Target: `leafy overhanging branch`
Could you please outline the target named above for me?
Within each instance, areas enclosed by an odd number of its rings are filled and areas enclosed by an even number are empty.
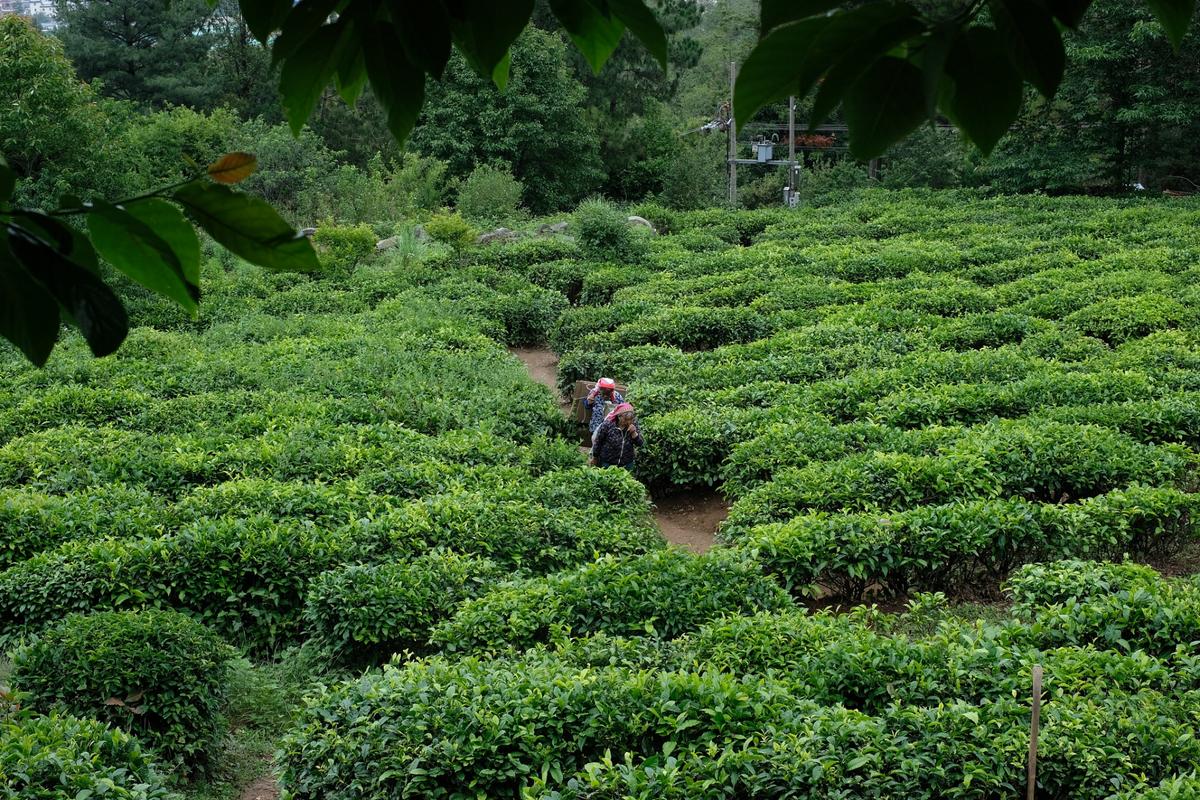
[[[253,173],[256,159],[249,153],[228,153],[188,181],[113,203],[64,198],[63,207],[49,213],[11,206],[16,184],[14,171],[0,158],[0,317],[0,334],[16,345],[33,364],[44,366],[57,340],[63,320],[78,328],[97,357],[115,352],[128,334],[128,316],[121,301],[102,278],[100,259],[148,289],[169,298],[194,315],[198,311],[201,242],[184,212],[214,239],[248,262],[274,270],[314,270],[320,268],[311,243],[296,231],[267,202],[230,188]]]
[[[1024,83],[1028,82],[1046,99],[1054,97],[1066,67],[1062,28],[1076,28],[1093,0],[976,0],[948,19],[929,19],[905,1],[879,0],[851,5],[833,0],[761,0],[761,39],[740,70],[735,89],[735,119],[742,126],[762,107],[794,95],[803,97],[819,85],[811,126],[819,125],[840,102],[845,106],[852,154],[862,159],[876,157],[910,133],[918,116],[934,119],[940,111],[982,152],[988,154],[1019,115]],[[1195,11],[1196,0],[1145,0],[1174,47],[1178,49]],[[911,91],[914,78],[919,78],[922,92]],[[896,73],[887,80],[882,72]]]

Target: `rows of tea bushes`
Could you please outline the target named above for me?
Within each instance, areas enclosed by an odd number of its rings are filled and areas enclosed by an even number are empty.
[[[282,783],[294,798],[517,796],[544,799],[863,797],[1017,797],[1025,788],[1031,666],[1045,667],[1038,795],[1103,800],[1191,796],[1199,763],[1200,681],[1195,580],[1164,578],[1122,555],[1169,557],[1195,536],[1200,375],[1196,211],[1184,203],[916,195],[867,195],[854,203],[801,213],[640,210],[663,232],[639,264],[592,264],[567,254],[531,260],[532,246],[491,251],[474,270],[515,273],[567,299],[546,338],[560,356],[560,385],[606,373],[628,383],[647,438],[634,473],[653,490],[717,486],[733,502],[717,548],[700,557],[670,551],[611,557],[552,573],[491,582],[491,562],[443,565],[455,609],[423,605],[417,619],[438,616],[426,640],[367,621],[351,632],[327,615],[328,636],[351,648],[394,636],[420,657],[332,686],[313,700],[282,746]],[[906,614],[810,612],[799,601],[815,595],[845,601],[926,591],[989,595],[1003,585],[1010,606],[989,623],[962,616],[928,594]],[[413,575],[352,573],[330,590],[382,605],[420,593]]]
[[[588,470],[550,393],[535,383],[503,346],[540,339],[567,303],[565,295],[493,269],[444,266],[428,271],[380,264],[347,278],[273,275],[213,261],[206,266],[204,311],[193,321],[131,288],[136,327],[117,355],[94,360],[80,341],[69,337],[45,369],[31,369],[13,351],[0,353],[0,647],[13,666],[0,689],[13,689],[13,707],[0,707],[0,777],[22,797],[79,796],[163,797],[167,787],[220,772],[229,733],[231,658],[291,658],[302,643],[332,664],[349,668],[385,662],[395,653],[429,653],[431,633],[470,599],[512,581],[578,569],[600,556],[634,559],[663,550],[643,486],[626,472]],[[747,565],[746,578],[775,585]]]
[[[607,635],[569,639],[500,657],[433,657],[338,684],[313,701],[283,747],[284,784],[296,798],[493,796],[650,798],[708,798],[820,796],[989,797],[1017,795],[1024,787],[1029,718],[1028,671],[1035,662],[1046,668],[1039,770],[1041,793],[1082,799],[1131,796],[1187,780],[1200,757],[1194,730],[1200,715],[1200,677],[1194,645],[1196,583],[1189,580],[1168,581],[1139,566],[1066,562],[1019,570],[1010,587],[1017,604],[1011,616],[989,625],[945,616],[932,633],[907,633],[911,615],[888,616],[867,608],[843,617],[786,608],[714,619],[672,640],[641,632],[643,644]],[[1133,624],[1120,628],[1111,590],[1144,597]]]
[[[0,355],[0,645],[10,657],[17,709],[0,706],[0,775],[31,797],[54,790],[51,762],[74,796],[108,787],[148,799],[220,762],[233,653],[288,661],[301,645],[340,672],[323,676],[280,745],[280,784],[292,799],[484,797],[546,798],[1009,797],[1024,790],[1030,667],[1046,667],[1039,793],[1088,800],[1188,796],[1200,767],[1200,583],[1160,575],[1122,556],[1171,558],[1195,533],[1200,437],[1199,215],[1188,202],[870,194],[823,209],[748,212],[637,210],[661,231],[634,264],[599,261],[583,242],[535,238],[408,262],[379,259],[348,276],[280,276],[209,262],[202,314],[194,320],[132,289],[136,329],[117,355],[97,361],[69,337],[44,371]],[[628,384],[647,439],[634,471],[588,469],[553,399],[503,348],[544,342],[560,353],[560,384],[607,373]],[[716,549],[698,556],[665,547],[649,518],[647,492],[716,486],[733,503]],[[941,595],[919,595],[908,614],[810,612],[813,596],[843,603],[924,592],[994,596],[1003,586],[1007,602],[987,623],[956,612]]]
[[[635,472],[653,491],[717,486],[733,504],[722,535],[726,543],[755,552],[794,592],[836,593],[855,601],[866,591],[900,594],[916,589],[971,593],[994,586],[1021,562],[1060,557],[1105,557],[1170,550],[1192,535],[1200,430],[1200,279],[1197,210],[1187,201],[1018,198],[912,192],[866,194],[851,202],[803,212],[644,212],[670,233],[655,240],[645,261],[631,268],[638,278],[601,298],[579,296],[554,324],[548,341],[560,354],[560,384],[605,373],[626,381],[648,438]]]

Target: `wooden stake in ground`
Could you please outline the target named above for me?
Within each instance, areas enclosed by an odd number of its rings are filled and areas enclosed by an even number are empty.
[[[1032,669],[1032,705],[1030,743],[1028,765],[1027,800],[1035,800],[1036,792],[1037,753],[1040,716],[1043,670],[1042,665],[1035,665]]]

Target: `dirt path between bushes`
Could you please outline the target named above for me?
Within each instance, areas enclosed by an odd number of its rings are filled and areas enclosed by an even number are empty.
[[[714,545],[716,528],[727,516],[728,505],[717,492],[683,492],[662,498],[655,503],[653,514],[661,534],[667,541],[697,553],[704,553]],[[550,388],[564,413],[570,413],[570,402],[562,399],[557,386],[557,356],[550,350],[542,348],[510,348],[509,352],[520,360],[534,380]]]
[[[510,348],[509,352],[522,362],[533,379],[549,388],[558,402],[565,415],[569,412],[571,404],[569,400],[564,400],[559,391],[557,384],[557,373],[558,357],[552,350],[538,348]]]
[[[239,796],[239,800],[277,800],[280,796],[280,789],[273,775],[264,775],[255,780],[243,789]]]
[[[664,538],[671,543],[680,545],[695,553],[704,553],[714,545],[716,529],[728,514],[728,504],[718,492],[684,492],[659,499],[655,502],[654,515],[658,526]]]

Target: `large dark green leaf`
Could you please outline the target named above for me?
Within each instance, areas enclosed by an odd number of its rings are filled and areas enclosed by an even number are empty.
[[[293,0],[240,0],[239,5],[247,26],[253,35],[261,42],[266,43],[270,34],[282,26],[293,6]]]
[[[367,71],[370,77],[372,90],[386,113],[389,130],[398,141],[404,141],[416,123],[423,102],[425,75],[423,71],[407,61],[397,33],[391,27],[379,26],[368,33],[364,41]]]
[[[300,271],[319,269],[319,263],[310,241],[294,229],[265,201],[233,190],[226,186],[197,180],[174,191],[173,197],[212,238],[246,261],[269,269]]]
[[[495,86],[502,92],[506,91],[511,69],[511,52],[506,52],[504,56],[492,71],[491,77]]]
[[[612,11],[641,42],[656,59],[665,71],[667,67],[668,47],[665,33],[657,19],[642,0],[606,0]]]
[[[0,334],[11,342],[36,366],[44,366],[58,337],[61,322],[58,305],[45,289],[31,277],[17,260],[9,246],[8,226],[0,226],[0,299]]]
[[[335,83],[340,96],[348,105],[353,106],[360,95],[367,82],[367,74],[365,66],[365,58],[362,48],[348,46],[341,48],[339,60],[334,73]]]
[[[1012,64],[999,34],[992,28],[972,27],[957,38],[948,55],[945,69],[949,81],[944,82],[940,108],[985,155],[989,153],[1016,118],[1021,106],[1023,84],[1020,75]]]
[[[280,34],[271,43],[272,63],[277,64],[293,55],[329,20],[330,15],[341,6],[342,0],[301,0],[291,10],[281,28]]]
[[[102,257],[123,273],[147,288],[173,300],[189,311],[196,311],[199,295],[198,276],[199,248],[198,241],[193,251],[184,228],[195,238],[194,232],[179,212],[164,201],[158,200],[132,204],[130,210],[103,203],[95,203],[88,215],[88,227],[94,244]],[[133,207],[141,206],[136,214]]]
[[[760,33],[765,34],[782,25],[802,19],[823,14],[842,5],[845,0],[761,0],[760,9]]]
[[[762,39],[739,70],[735,90],[735,115],[739,126],[749,120],[758,109],[771,102],[792,95],[804,97],[820,77],[856,43],[871,36],[874,30],[916,17],[913,9],[905,4],[882,3],[869,5],[847,12],[807,19],[779,27]]]
[[[321,95],[333,76],[341,55],[341,49],[347,25],[340,23],[321,27],[300,46],[298,50],[284,61],[280,74],[280,89],[283,103],[290,126],[294,134],[298,134],[313,111]]]
[[[99,264],[97,256],[90,239],[80,230],[59,219],[34,211],[23,209],[16,213],[22,226],[55,246],[60,252],[78,265],[96,274],[99,274]],[[81,201],[68,198],[63,204],[67,207],[82,207]]]
[[[594,73],[598,74],[603,65],[618,45],[625,30],[624,22],[607,13],[607,9],[601,10],[590,0],[550,0],[550,6],[556,17],[590,65]]]
[[[128,331],[128,320],[126,312],[119,299],[95,274],[81,267],[61,254],[53,245],[29,231],[16,227],[9,227],[8,236],[10,249],[30,276],[45,289],[70,316],[83,335],[95,356],[103,356],[114,352],[124,340]]]
[[[15,190],[16,177],[14,172],[1,157],[0,159],[0,205],[3,205],[9,201]]]
[[[428,0],[391,0],[386,4],[409,61],[440,80],[451,52],[451,38],[449,24],[445,9],[441,3]]]
[[[497,70],[507,58],[509,47],[526,26],[533,11],[534,0],[445,0],[453,40],[466,59],[481,76],[491,79],[501,85],[507,75],[507,70]]]
[[[945,69],[945,64],[957,30],[953,28],[934,29],[920,50],[919,59],[923,76],[923,87],[927,115],[931,121],[935,120],[940,92]]]
[[[1052,98],[1062,78],[1066,61],[1061,35],[1050,12],[1037,0],[989,0],[992,17],[1011,57],[1023,76],[1047,99]]]
[[[843,101],[843,110],[850,135],[850,152],[860,159],[873,158],[883,154],[890,145],[902,139],[926,119],[922,74],[918,68],[906,60],[891,56],[886,56],[875,61],[859,80],[851,86]]]
[[[914,17],[881,26],[847,48],[843,54],[820,82],[809,118],[810,129],[822,124],[842,100],[849,89],[872,65],[880,57],[898,45],[921,32],[924,28]]]
[[[1084,14],[1091,4],[1093,0],[1048,0],[1047,6],[1056,19],[1069,28],[1076,28]]]
[[[1147,4],[1163,27],[1174,48],[1178,50],[1186,33],[1196,9],[1196,0],[1146,0]]]
[[[201,245],[195,230],[178,208],[164,200],[153,198],[131,203],[125,207],[127,212],[144,223],[164,240],[179,259],[184,278],[190,286],[199,287],[200,277]]]

